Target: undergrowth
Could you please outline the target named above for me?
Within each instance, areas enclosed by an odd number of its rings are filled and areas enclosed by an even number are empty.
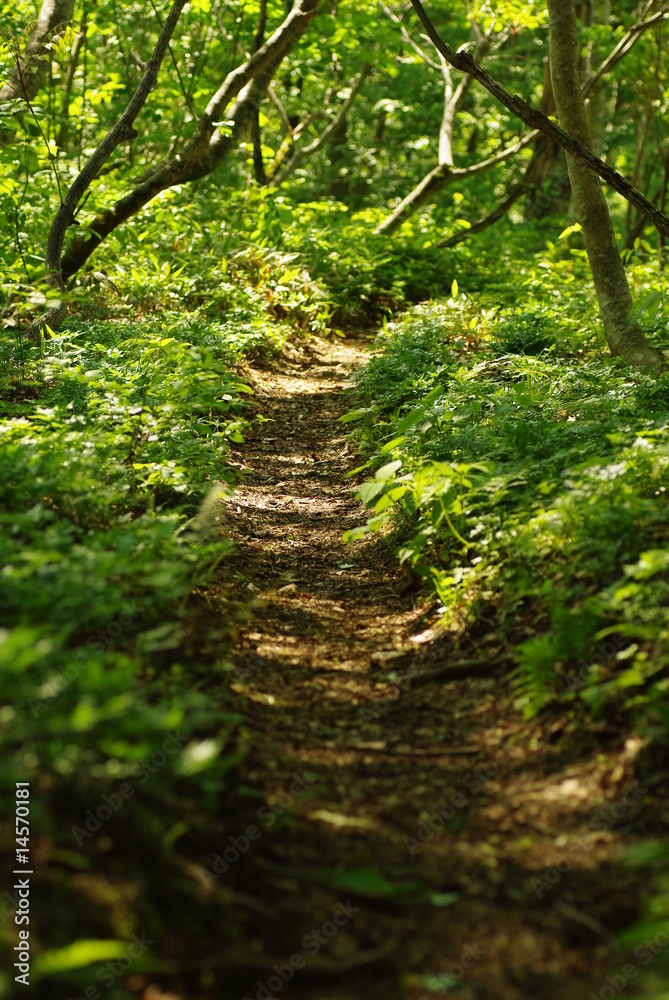
[[[597,713],[613,702],[638,710],[644,731],[664,741],[669,735],[669,714],[666,707],[669,617],[669,554],[666,491],[669,486],[669,377],[639,376],[609,360],[600,360],[592,334],[592,307],[585,292],[566,313],[545,301],[525,309],[485,310],[461,294],[439,304],[420,305],[381,332],[378,352],[357,382],[356,407],[344,419],[354,423],[374,474],[359,490],[371,513],[366,524],[349,533],[350,540],[389,524],[402,531],[399,556],[429,580],[440,601],[444,627],[462,635],[484,618],[513,651],[517,664],[514,676],[519,707],[531,716],[554,698],[582,699]],[[652,328],[661,334],[662,314],[652,319]]]
[[[162,934],[162,904],[172,911],[174,927],[181,923],[177,911],[200,912],[205,923],[214,919],[206,907],[181,905],[189,895],[196,899],[202,887],[180,871],[172,846],[186,829],[178,824],[193,810],[214,813],[240,755],[232,737],[240,720],[228,704],[225,655],[229,634],[244,609],[242,602],[219,607],[214,617],[198,593],[234,547],[224,530],[221,497],[238,476],[229,463],[229,445],[241,442],[250,416],[245,403],[249,390],[231,366],[246,353],[280,349],[290,334],[289,327],[262,317],[252,298],[240,296],[228,312],[212,319],[201,310],[150,312],[151,288],[140,298],[136,319],[76,319],[35,347],[8,335],[1,346],[3,392],[0,416],[0,603],[3,609],[0,662],[4,706],[0,711],[0,783],[7,816],[13,809],[16,776],[31,784],[31,847],[43,873],[33,889],[33,907],[40,913],[58,912],[61,917],[42,942],[39,927],[34,931],[33,996],[52,996],[53,974],[75,997],[90,981],[90,964],[124,954],[130,934]],[[129,886],[156,879],[156,865],[170,891],[136,898]],[[220,940],[235,937],[225,904],[218,909]],[[81,900],[87,900],[86,940],[81,939]],[[0,995],[9,995],[13,982],[0,978]],[[132,965],[139,973],[148,965],[146,956]],[[98,872],[93,880],[88,873],[93,854]],[[181,927],[184,941],[199,929]],[[0,925],[13,909],[4,902]],[[128,996],[117,986],[107,996]]]

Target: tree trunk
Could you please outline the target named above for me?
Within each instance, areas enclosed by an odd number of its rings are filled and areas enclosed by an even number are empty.
[[[539,136],[535,148],[542,148],[541,156],[537,157],[535,169],[535,182],[530,190],[525,206],[524,214],[526,219],[541,218],[553,213],[567,212],[571,196],[571,191],[565,154],[562,148],[556,143],[546,144],[543,136]],[[546,59],[540,111],[547,116],[554,116],[556,109],[550,70],[550,50]]]
[[[608,344],[613,355],[622,355],[630,362],[647,370],[661,368],[663,363],[659,354],[648,345],[639,324],[629,321],[633,303],[603,188],[599,179],[579,158],[568,156],[568,166],[576,210],[582,229]],[[550,28],[551,74],[556,104],[561,126],[569,135],[586,147],[591,148],[591,137],[581,90],[578,66],[579,60],[578,29],[573,0],[548,0]]]
[[[565,153],[558,145],[554,144],[546,149],[542,163],[538,165],[538,178],[540,182],[528,199],[525,216],[539,218],[553,212],[575,214],[575,206],[571,189]],[[592,143],[591,148],[598,157],[602,155],[604,125],[606,105],[606,88],[601,75],[590,87],[585,106]],[[610,24],[610,0],[587,0],[576,5],[576,16],[586,27],[595,24]],[[551,76],[551,62],[549,49],[545,70],[542,99],[540,109],[547,116],[554,115],[556,108]],[[586,79],[594,74],[593,56],[598,55],[596,62],[601,63],[604,53],[599,53],[591,41],[587,48],[583,67]],[[543,190],[543,184],[548,181],[547,190]]]
[[[217,92],[213,95],[199,121],[195,132],[178,153],[156,167],[137,186],[114,205],[97,215],[87,226],[87,235],[75,239],[62,257],[62,274],[65,279],[72,277],[84,264],[105,238],[121,224],[133,216],[162,191],[178,184],[188,183],[207,175],[226,158],[242,127],[251,125],[250,115],[256,95],[259,102],[281,61],[301,36],[317,11],[320,0],[294,0],[290,13],[264,44],[241,65],[229,72]],[[227,125],[218,124],[224,117],[234,122],[231,136]],[[256,77],[263,82],[261,91]]]
[[[36,25],[23,52],[16,54],[16,67],[5,84],[0,89],[0,103],[4,103],[17,99],[32,102],[45,81],[50,58],[50,51],[45,46],[54,30],[69,23],[73,16],[75,0],[44,0]],[[11,128],[3,127],[0,131],[0,145],[6,145],[12,141],[15,133]]]
[[[420,181],[377,228],[376,233],[385,232],[389,234],[395,231],[423,205],[434,201],[439,192],[453,183],[454,177],[452,170],[454,166],[453,151],[453,136],[456,114],[461,102],[466,95],[471,85],[472,77],[465,73],[454,90],[450,65],[440,52],[440,58],[440,67],[444,84],[444,100],[438,147],[438,165],[427,174]],[[487,52],[489,47],[489,38],[479,34],[479,40],[475,48],[476,58],[480,60]],[[424,59],[428,58],[419,49]]]
[[[59,130],[56,142],[59,149],[66,150],[70,121],[69,110],[75,74],[77,69],[80,54],[86,39],[87,26],[85,11],[81,23],[80,30],[76,37],[72,47],[66,75],[63,99],[62,123]]]
[[[601,77],[593,87],[586,102],[586,113],[592,141],[592,148],[596,155],[601,156],[604,144],[604,134],[606,114],[607,94],[608,88]],[[592,10],[591,23],[597,25],[610,25],[611,7],[610,0],[592,0]],[[590,75],[593,69],[593,65],[602,61],[603,52],[599,52],[597,46],[591,45],[588,50],[586,62],[586,75]],[[593,54],[596,58],[593,62]]]
[[[594,154],[590,148],[555,124],[551,119],[529,104],[519,95],[511,95],[463,49],[453,50],[441,37],[426,12],[420,0],[410,0],[428,36],[438,50],[452,66],[470,74],[490,93],[517,118],[533,129],[537,129],[561,145],[571,156],[576,158],[601,177],[627,200],[636,206],[653,224],[659,232],[669,237],[669,218],[654,205],[617,171]],[[645,30],[653,23],[657,23],[655,17],[642,23],[635,31]],[[609,59],[607,68],[616,63]],[[586,88],[593,83],[586,80]],[[597,75],[606,70],[601,67]],[[621,57],[618,51],[616,60]]]
[[[50,228],[45,251],[46,278],[50,286],[58,292],[63,293],[65,289],[61,263],[63,243],[68,229],[73,224],[77,207],[102,167],[121,142],[137,137],[133,124],[157,80],[159,70],[180,16],[187,0],[175,0],[164,24],[151,57],[147,63],[143,77],[123,113],[95,150],[71,185],[62,201]],[[45,313],[31,323],[26,332],[26,337],[37,337],[46,326],[57,330],[65,317],[67,307],[63,297],[54,300]]]
[[[256,183],[261,186],[265,186],[268,181],[264,163],[262,148],[262,134],[260,124],[260,110],[258,106],[254,111],[251,129],[251,139],[253,147],[253,164]],[[253,42],[251,52],[257,52],[264,40],[267,16],[267,0],[261,0],[259,18]]]

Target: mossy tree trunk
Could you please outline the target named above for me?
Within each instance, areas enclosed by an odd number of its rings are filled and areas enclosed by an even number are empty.
[[[607,340],[613,356],[623,356],[631,363],[647,370],[663,368],[661,356],[647,342],[638,322],[629,321],[633,303],[604,191],[599,177],[576,157],[568,154],[568,166],[576,213],[581,225]],[[573,0],[548,0],[550,20],[550,43],[552,84],[561,128],[585,146],[591,149],[592,143],[579,76],[578,26]]]

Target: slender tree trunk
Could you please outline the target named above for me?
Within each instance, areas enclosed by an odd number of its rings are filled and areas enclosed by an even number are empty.
[[[633,303],[603,188],[599,178],[579,160],[569,155],[568,164],[576,211],[581,224],[606,336],[613,356],[622,355],[633,364],[648,370],[663,367],[660,355],[648,345],[638,323],[631,323],[629,319]],[[584,146],[590,148],[591,139],[579,77],[578,25],[572,0],[548,0],[550,25],[551,74],[557,109],[562,129]]]
[[[575,216],[575,206],[569,178],[566,156],[558,145],[554,144],[547,148],[542,161],[538,166],[538,177],[541,183],[534,190],[526,205],[526,217],[541,217],[547,213],[562,212]],[[599,75],[590,88],[585,106],[592,142],[592,150],[598,157],[602,154],[604,125],[606,105],[606,87],[603,81],[603,75]],[[576,14],[579,21],[587,26],[594,24],[608,25],[610,18],[610,0],[588,0],[576,5]],[[541,109],[545,115],[554,115],[556,108],[551,76],[551,62],[549,49],[545,71]],[[587,48],[582,66],[582,77],[588,80],[594,73],[593,56],[599,55],[594,64],[601,62],[604,55],[590,42]],[[542,190],[542,183],[549,181],[548,191]]]
[[[608,88],[601,77],[593,87],[586,102],[586,113],[592,141],[592,148],[596,155],[601,156],[604,144],[604,132],[606,116],[607,96]],[[611,5],[610,0],[592,0],[592,24],[609,26],[611,14]],[[600,62],[604,52],[599,52],[597,46],[589,46],[586,63],[586,76],[591,74],[593,67],[593,54],[595,58],[595,64]]]
[[[50,61],[50,53],[46,45],[55,29],[60,27],[64,28],[72,19],[76,0],[44,0],[36,25],[23,52],[16,54],[16,65],[8,80],[0,90],[0,103],[4,103],[17,99],[32,102],[45,81]],[[13,140],[14,130],[4,127],[0,131],[0,145],[5,145]]]
[[[472,77],[464,73],[456,88],[453,88],[451,67],[442,54],[438,52],[444,85],[444,99],[438,146],[438,165],[422,178],[418,183],[377,228],[375,233],[392,233],[421,207],[434,201],[439,192],[453,183],[453,135],[457,110],[471,85]],[[488,36],[479,36],[479,41],[476,47],[476,58],[480,60],[487,52],[489,47]]]
[[[46,280],[56,292],[64,293],[65,288],[62,272],[62,250],[66,232],[75,220],[75,212],[82,198],[108,159],[121,142],[137,137],[134,122],[156,82],[159,70],[180,16],[187,0],[175,0],[164,24],[151,57],[147,63],[143,77],[123,113],[95,150],[71,185],[62,201],[50,228],[45,251]],[[33,322],[26,331],[26,337],[36,337],[47,325],[56,330],[65,317],[67,307],[63,297],[54,300],[45,313]]]
[[[56,141],[59,148],[63,150],[66,148],[69,130],[69,108],[75,76],[80,54],[85,40],[87,27],[86,20],[86,13],[83,14],[80,30],[76,37],[72,47],[65,82],[63,98],[63,109],[62,113],[63,121],[60,127]]]
[[[535,149],[542,149],[541,156],[537,158],[535,169],[535,183],[530,190],[525,206],[525,218],[541,218],[553,212],[566,212],[571,198],[571,191],[565,154],[562,148],[555,143],[545,144],[544,137],[538,136]],[[556,108],[550,72],[550,49],[546,59],[540,111],[549,117],[555,115]]]
[[[608,86],[601,75],[591,89],[585,103],[585,111],[591,138],[591,148],[598,157],[603,156],[607,97]],[[611,13],[610,0],[591,0],[583,5],[579,18],[584,24],[609,26]],[[604,54],[596,42],[590,41],[581,64],[581,76],[587,78],[593,74],[594,67]],[[571,218],[576,216],[575,199],[570,189],[570,198],[568,211]]]
[[[260,124],[260,110],[258,106],[255,110],[251,127],[251,138],[253,146],[253,163],[255,180],[261,186],[265,186],[268,180],[265,168],[262,150],[262,134]],[[256,52],[262,44],[264,39],[267,16],[267,0],[261,0],[259,19],[251,51]]]
[[[294,0],[291,10],[283,22],[263,44],[242,64],[229,73],[209,102],[194,133],[179,152],[159,165],[114,205],[97,215],[87,226],[88,234],[74,240],[62,257],[62,274],[66,280],[80,269],[105,238],[121,224],[133,216],[159,193],[175,185],[194,181],[210,173],[229,153],[233,139],[239,135],[242,121],[244,129],[249,126],[252,106],[249,96],[258,94],[258,85],[254,83],[256,77],[261,77],[264,94],[274,72],[284,57],[301,36],[318,10],[319,0]],[[227,124],[221,127],[218,122],[224,118],[234,121],[231,137]]]

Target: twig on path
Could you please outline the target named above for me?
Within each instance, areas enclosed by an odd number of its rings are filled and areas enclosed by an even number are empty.
[[[586,928],[615,948],[619,948],[619,941],[615,935],[596,919],[585,913],[579,910],[572,905],[559,897],[554,904],[555,908],[565,916],[570,919]]]
[[[301,978],[322,978],[346,974],[357,969],[388,961],[393,949],[388,944],[376,948],[358,952],[332,960],[319,957],[309,957],[301,973]],[[280,958],[261,956],[249,952],[228,950],[222,954],[211,956],[207,959],[194,962],[178,968],[212,968],[227,969],[231,971],[271,973],[274,969],[274,965],[283,960]]]
[[[509,654],[502,654],[492,658],[487,657],[475,659],[467,659],[458,661],[417,673],[411,680],[411,690],[425,685],[434,681],[446,682],[450,680],[466,679],[470,677],[482,677],[494,674],[497,668],[503,664],[513,662],[513,656]]]
[[[384,748],[362,744],[351,743],[343,745],[345,749],[352,749],[359,750],[366,753],[372,752],[392,756],[433,756],[456,755],[465,755],[476,754],[484,752],[481,747],[467,746],[453,747],[445,746],[441,748],[432,748],[426,749],[406,747]]]

